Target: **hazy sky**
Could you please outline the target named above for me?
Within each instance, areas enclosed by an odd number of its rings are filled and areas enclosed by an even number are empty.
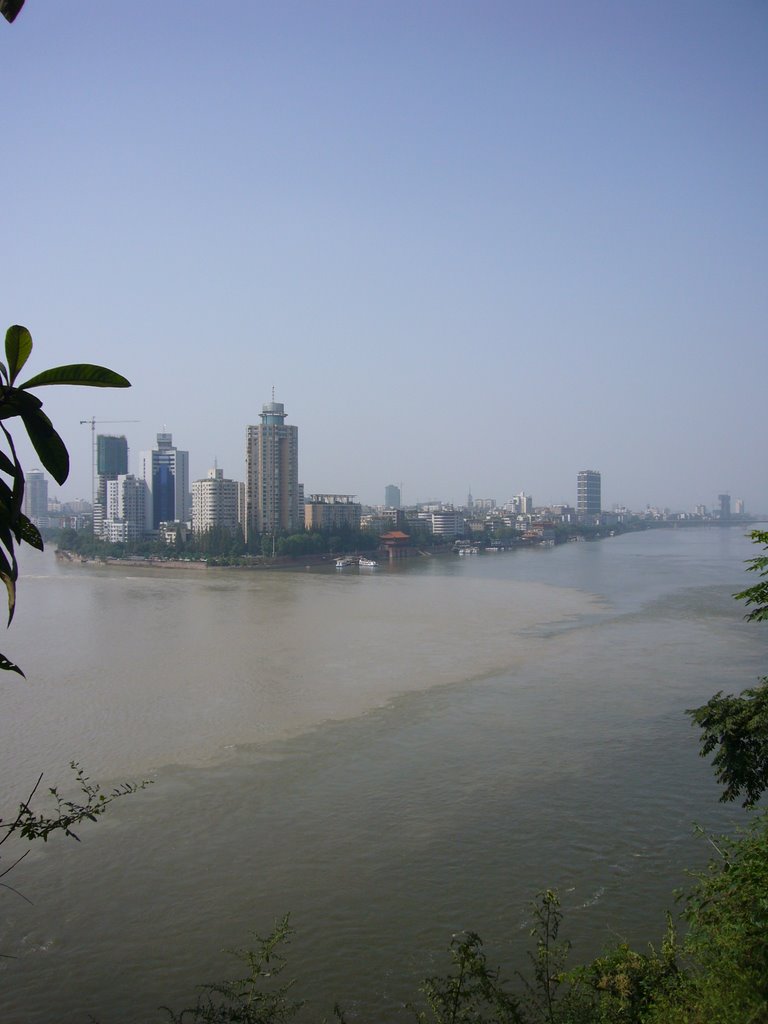
[[[753,510],[768,510],[765,446],[767,356],[768,6],[763,1],[495,2],[176,0],[28,0],[14,25],[0,24],[2,240],[1,324],[24,323],[36,341],[29,374],[56,363],[90,360],[122,371],[135,385],[125,392],[47,389],[45,407],[72,451],[72,472],[62,497],[90,497],[90,430],[80,419],[139,420],[99,428],[127,435],[133,460],[166,427],[190,454],[192,480],[204,476],[215,457],[229,477],[244,478],[244,434],[274,390],[300,434],[300,477],[307,491],[355,493],[365,502],[382,502],[384,484],[402,482],[405,501],[510,496],[524,488],[538,502],[574,501],[579,468],[602,470],[604,502],[689,508],[727,489]]]

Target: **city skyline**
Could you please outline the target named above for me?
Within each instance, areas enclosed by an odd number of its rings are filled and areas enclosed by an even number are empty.
[[[612,487],[609,480],[609,500],[603,502],[604,508],[618,506],[636,508],[651,506],[666,507],[678,510],[690,510],[701,504],[714,508],[718,506],[720,493],[726,493],[739,498],[756,511],[768,511],[768,496],[763,505],[742,495],[761,492],[759,483],[752,487],[748,484],[741,490],[721,486],[714,483],[694,493],[690,501],[676,503],[667,499],[666,495],[650,494],[634,503],[622,499],[616,487]],[[447,495],[428,492],[421,488],[418,477],[413,480],[401,480],[397,487],[402,489],[402,503],[415,505],[440,500],[460,507],[466,505],[466,489],[458,478],[447,485]],[[91,486],[89,482],[90,470],[84,475],[86,453],[70,446],[71,476],[61,488],[51,480],[51,485],[63,501],[90,500]],[[577,504],[577,468],[566,470],[573,478],[568,477],[560,488],[556,483],[553,495],[542,497],[540,505]],[[190,459],[189,482],[205,480],[213,463],[222,464],[223,460],[218,455],[204,456],[190,449],[187,453]],[[509,487],[495,492],[473,488],[479,498],[494,498],[502,502],[513,498],[520,488],[533,492],[535,488],[517,479],[512,466]],[[382,504],[381,496],[377,497],[388,485],[375,480],[370,486],[370,495],[351,490],[364,504],[375,506]],[[141,453],[127,435],[96,435],[101,436],[127,436],[129,472],[139,472]],[[245,460],[242,456],[233,469],[228,463],[225,468],[229,477],[245,482],[247,475]],[[316,486],[305,488],[308,493],[329,490],[316,472]],[[32,470],[40,469],[35,455],[32,451],[26,465]],[[356,470],[352,469],[342,481],[351,486]],[[300,469],[300,483],[305,483]],[[26,439],[20,434],[22,446]]]
[[[134,387],[118,394],[46,389],[45,407],[72,454],[72,480],[56,492],[67,500],[91,495],[91,447],[82,420],[140,420],[129,436],[132,453],[148,449],[165,423],[190,453],[190,479],[202,479],[216,458],[231,477],[242,478],[242,432],[274,385],[302,433],[301,478],[307,492],[350,493],[377,505],[386,481],[402,481],[404,503],[437,498],[462,504],[469,480],[476,494],[504,500],[524,487],[539,502],[573,502],[573,474],[586,465],[601,468],[605,505],[693,507],[728,491],[754,509],[768,509],[768,480],[753,451],[762,432],[768,218],[762,169],[768,156],[768,18],[754,5],[636,3],[446,4],[231,5],[211,19],[177,0],[159,6],[140,0],[129,15],[120,5],[32,5],[0,34],[0,79],[11,99],[3,119],[6,151],[25,153],[24,176],[5,166],[6,236],[14,241],[4,280],[5,322],[26,324],[35,341],[30,370],[76,361],[99,362],[127,375]],[[20,452],[25,470],[39,463],[25,443]]]
[[[193,478],[188,474],[189,452],[178,452],[172,444],[172,435],[164,432],[157,435],[158,449],[172,449],[182,460],[181,486],[185,480],[190,485],[184,504],[188,521],[194,520],[195,488],[199,489],[199,500],[217,504],[223,500],[234,510],[237,506],[236,487],[243,487],[243,526],[250,522],[257,533],[290,530],[288,508],[293,508],[293,499],[275,489],[273,463],[281,466],[277,476],[288,474],[291,482],[289,491],[299,500],[294,519],[298,529],[304,528],[300,505],[305,492],[298,461],[298,426],[285,424],[286,414],[284,404],[273,402],[263,404],[260,425],[248,425],[246,433],[246,453],[243,478],[234,474],[227,478],[216,460],[203,477]],[[619,502],[607,503],[602,501],[602,473],[595,470],[579,470],[574,476],[573,497],[558,501],[536,500],[524,490],[514,494],[473,496],[471,490],[463,501],[444,498],[438,495],[401,502],[401,487],[393,484],[383,485],[384,501],[360,501],[363,506],[374,508],[394,508],[432,505],[480,510],[505,506],[529,513],[535,508],[555,508],[568,506],[581,515],[589,516],[618,509],[640,512],[650,509],[701,514],[719,514],[721,518],[730,518],[732,498],[736,514],[760,514],[763,510],[747,507],[744,497],[719,492],[711,501],[700,501],[687,508],[675,508],[663,502],[648,501],[634,507]],[[147,478],[146,462],[149,456],[160,456],[160,451],[140,452],[136,473],[131,471],[130,460],[123,472],[147,481],[151,501],[153,489]],[[97,434],[95,438],[99,451],[96,469],[101,469],[107,442],[127,442],[125,435]],[[257,511],[257,494],[272,490],[264,511]],[[32,479],[45,479],[46,493],[50,480],[36,467],[29,474]],[[307,493],[307,501],[328,497],[328,493],[311,494]],[[341,495],[346,501],[359,500],[358,493]],[[95,484],[97,492],[102,485],[103,474],[99,472]],[[225,484],[228,489],[225,500],[219,492]],[[57,493],[52,500],[67,504]],[[282,508],[284,522],[277,522]],[[125,444],[126,456],[131,449]]]
[[[699,494],[686,504],[675,504],[662,495],[649,495],[634,504],[615,497],[603,502],[603,508],[625,507],[639,510],[648,507],[668,508],[674,511],[693,511],[699,504],[712,509],[718,508],[720,493],[728,493],[734,501],[741,500],[751,513],[768,512],[768,499],[764,507],[752,502],[739,491],[712,486],[708,492]],[[450,496],[420,492],[418,480],[402,482],[402,505],[414,505],[440,501],[460,507],[467,506],[467,496],[458,480],[449,489]],[[576,507],[578,503],[578,470],[574,469],[571,474],[573,479],[565,482],[554,497],[536,495],[537,505],[546,506],[569,504]],[[91,486],[86,482],[86,490],[76,494],[73,480],[83,481],[83,474],[75,470],[65,485],[61,487],[51,480],[52,495],[64,502],[91,500]],[[474,501],[492,499],[500,503],[513,500],[521,487],[520,481],[514,480],[505,490],[494,493],[478,491]],[[379,482],[373,485],[370,497],[357,491],[349,491],[364,504],[373,507],[384,505],[381,496],[390,485]],[[128,440],[128,473],[139,473],[141,453]],[[228,478],[245,482],[247,475],[245,459],[241,459],[239,467],[223,466]],[[198,474],[189,469],[189,483],[206,480],[214,463],[219,464],[223,461],[214,455],[208,461],[208,466]],[[201,466],[206,460],[193,451],[189,451],[190,465]],[[316,489],[305,487],[306,493],[326,492],[321,479]],[[82,453],[70,450],[70,460],[76,466]],[[31,471],[40,470],[34,454],[28,463]],[[304,484],[301,467],[299,467],[299,483]],[[347,483],[354,483],[352,470]],[[523,486],[523,491],[533,491],[533,487]],[[409,496],[415,489],[417,497]],[[127,436],[123,435],[96,435],[101,436]]]

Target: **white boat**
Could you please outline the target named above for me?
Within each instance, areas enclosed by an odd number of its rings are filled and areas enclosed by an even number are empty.
[[[360,557],[358,563],[360,567],[366,567],[371,568],[379,566],[376,560],[363,557]]]
[[[347,557],[343,557],[337,559],[335,563],[337,569],[341,569],[349,566],[354,564],[354,559]]]

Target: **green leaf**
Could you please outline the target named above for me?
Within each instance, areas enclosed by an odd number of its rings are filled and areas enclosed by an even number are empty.
[[[15,560],[14,539],[7,522],[4,521],[0,523],[0,541],[11,559]],[[10,562],[6,558],[5,552],[0,546],[0,571],[6,571],[11,575],[13,579],[17,579],[17,572],[14,576],[14,571]]]
[[[10,521],[16,521],[21,510],[23,498],[25,482],[23,471],[18,458],[12,436],[3,423],[0,422],[0,429],[5,436],[13,458],[14,467],[13,472],[13,490],[11,494],[10,514]],[[4,493],[5,481],[0,489],[0,500]]]
[[[40,551],[44,551],[44,543],[40,534],[36,526],[24,515],[20,513],[18,527],[16,531],[17,540],[25,542]]]
[[[13,493],[5,480],[0,477],[0,512],[3,523],[7,523],[10,515],[10,510],[13,505]]]
[[[12,622],[15,609],[15,582],[6,571],[0,569],[0,577],[5,585],[8,593],[8,626]]]
[[[64,443],[53,427],[52,423],[42,411],[38,410],[33,414],[24,414],[22,418],[31,441],[43,465],[60,485],[66,481],[69,471],[69,456]]]
[[[14,465],[4,452],[0,451],[0,470],[10,475],[14,475]]]
[[[131,386],[129,381],[121,375],[109,369],[91,364],[72,364],[52,368],[42,372],[19,386],[21,390],[39,386],[57,384],[123,388]]]
[[[17,673],[23,677],[26,678],[24,673],[19,666],[12,662],[4,655],[0,653],[0,671],[4,670],[7,671],[12,671]]]
[[[0,547],[0,577],[6,576],[13,587],[18,577],[18,565],[13,544],[13,540],[8,530],[4,526],[3,531],[3,542],[8,552],[9,560],[4,550]]]
[[[0,13],[10,24],[14,21],[21,9],[24,3],[24,0],[0,0]]]
[[[9,382],[13,384],[18,374],[25,364],[32,350],[33,345],[31,335],[27,328],[19,325],[13,325],[7,329],[5,344],[5,351],[8,364]]]
[[[33,412],[42,407],[42,402],[36,396],[16,388],[6,388],[3,393],[0,402],[0,421],[22,415],[27,412]]]

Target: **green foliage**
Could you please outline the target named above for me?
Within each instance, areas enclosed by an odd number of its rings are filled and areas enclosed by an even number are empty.
[[[745,690],[739,696],[716,694],[704,705],[687,711],[695,725],[701,728],[700,753],[704,757],[716,751],[712,762],[717,774],[717,781],[725,787],[719,800],[727,802],[743,796],[743,807],[754,806],[768,786],[768,678],[763,678],[759,686]]]
[[[623,943],[584,966],[564,971],[571,944],[558,940],[562,915],[559,898],[552,889],[539,894],[532,907],[535,922],[530,932],[535,941],[530,979],[518,974],[520,992],[513,991],[498,967],[489,967],[481,938],[473,931],[454,936],[449,949],[451,964],[447,973],[430,976],[421,983],[422,1003],[408,1005],[418,1024],[645,1024],[660,997],[676,995],[680,977],[676,958],[678,949],[671,923],[660,956],[652,948],[648,954],[637,953]],[[248,968],[246,975],[234,981],[204,985],[196,1005],[177,1014],[164,1007],[173,1024],[214,1024],[283,1022],[292,1018],[303,1005],[288,998],[293,982],[281,984],[275,980],[284,967],[284,958],[275,951],[291,934],[286,916],[267,938],[257,938],[256,951],[238,950],[232,954]],[[344,1016],[336,1005],[334,1015],[343,1022]]]
[[[424,548],[438,546],[443,540],[443,538],[436,538],[431,529],[424,521],[416,519],[408,519],[402,526],[396,527],[409,536],[409,545],[418,548]]]
[[[525,982],[528,995],[528,1002],[538,1018],[550,1022],[555,1022],[555,1006],[559,988],[562,983],[565,964],[571,947],[568,941],[558,941],[562,913],[559,897],[554,890],[546,890],[539,893],[533,906],[534,922],[529,934],[535,939],[534,951],[529,954],[533,969],[533,982]]]
[[[677,990],[681,977],[678,961],[680,950],[671,916],[668,915],[667,933],[662,943],[660,955],[652,946],[647,954],[632,950],[627,943],[621,943],[597,957],[591,962],[573,969],[567,976],[568,989],[559,1018],[571,1022],[583,1021],[598,1024],[627,1024],[646,1020],[660,997]]]
[[[334,533],[319,530],[307,531],[276,538],[275,552],[278,556],[299,557],[303,555],[334,554],[375,550],[378,546],[378,537],[366,531],[357,530],[349,526],[340,525],[334,528]],[[270,536],[268,550],[262,547],[263,553],[268,556],[272,554]]]
[[[54,536],[58,550],[62,550],[88,558],[122,557],[127,552],[127,545],[122,543],[112,543],[96,536],[89,530],[76,530],[68,528],[63,528]],[[163,549],[167,550],[165,545],[163,541]]]
[[[256,948],[231,950],[231,954],[247,968],[244,976],[224,982],[205,984],[194,1007],[185,1009],[177,1014],[165,1006],[165,1011],[173,1024],[281,1024],[294,1018],[302,1006],[301,1002],[292,1001],[289,996],[294,981],[284,982],[278,980],[285,965],[285,958],[279,950],[280,946],[288,942],[292,932],[287,914],[274,928],[270,935],[264,938],[256,936]]]
[[[481,938],[473,931],[453,938],[450,948],[453,970],[446,975],[429,977],[422,982],[421,990],[427,1001],[428,1009],[416,1010],[416,1018],[419,1024],[479,1024],[483,1021],[493,1021],[502,1024],[525,1024],[518,999],[506,991],[499,969],[489,969]]]
[[[490,969],[480,936],[470,931],[454,937],[450,946],[451,966],[447,973],[426,978],[419,987],[425,1003],[409,1006],[418,1024],[715,1024],[764,1024],[768,1019],[768,815],[755,820],[749,830],[740,836],[712,841],[717,853],[686,896],[684,915],[689,931],[680,944],[670,914],[660,949],[639,953],[623,941],[586,964],[565,970],[571,946],[559,936],[563,916],[559,897],[552,889],[540,893],[533,905],[531,976],[518,975],[520,991],[513,991],[498,967]],[[203,986],[196,1005],[177,1014],[165,1008],[173,1024],[264,1024],[291,1020],[303,1005],[288,998],[293,984],[277,981],[285,962],[278,949],[292,934],[286,916],[267,938],[257,938],[256,951],[238,950],[233,953],[247,968],[245,975],[233,981]],[[343,1022],[338,1006],[334,1014]]]
[[[748,830],[734,837],[722,837],[713,843],[719,854],[697,878],[697,884],[687,898],[684,916],[690,925],[684,946],[688,961],[687,970],[679,977],[677,986],[669,987],[657,996],[647,1024],[747,1024],[768,1021],[768,815],[755,818]]]
[[[0,818],[0,847],[13,837],[30,840],[41,839],[46,842],[53,833],[63,832],[65,836],[79,841],[79,837],[73,829],[84,821],[95,821],[115,799],[131,794],[151,784],[148,779],[138,784],[124,782],[107,793],[102,792],[100,784],[92,782],[77,762],[71,762],[70,766],[74,774],[79,796],[77,800],[65,799],[56,787],[51,787],[48,791],[54,802],[53,811],[41,811],[32,805],[42,780],[41,774],[27,799],[21,802],[13,819],[9,821]],[[27,855],[27,850],[0,872],[0,879],[4,877]]]
[[[40,373],[19,386],[21,390],[46,385],[74,385],[98,387],[129,387],[130,383],[125,378],[111,370],[103,367],[91,364],[70,364],[49,369]]]
[[[202,555],[208,558],[215,557],[230,557],[245,554],[245,542],[242,527],[238,526],[234,531],[222,526],[213,526],[203,533],[192,535],[186,545],[187,552],[196,555]]]
[[[165,558],[183,555],[195,559],[206,559],[210,565],[248,565],[251,561],[242,528],[238,526],[234,531],[224,527],[213,527],[201,534],[192,534],[184,541],[177,530],[175,542],[169,546],[163,539],[146,538],[115,544],[93,536],[91,532],[63,529],[57,534],[58,549],[87,557],[119,558],[136,556]],[[368,552],[377,549],[378,537],[366,531],[346,530],[337,535],[331,536],[321,531],[307,531],[295,534],[276,536],[265,534],[250,545],[262,557],[271,558],[274,552],[275,556],[297,558],[307,555],[320,555],[345,552]]]
[[[717,773],[717,780],[725,787],[720,801],[731,801],[743,795],[743,807],[754,806],[768,786],[768,677],[764,677],[757,687],[744,690],[739,696],[730,695],[724,696],[720,690],[704,705],[687,711],[695,725],[702,729],[700,740],[700,754],[705,757],[716,750],[712,763]],[[738,599],[757,606],[746,616],[749,621],[761,621],[768,618],[768,579],[734,595]],[[759,556],[749,560],[749,571],[758,571],[762,577],[768,574],[768,556]],[[768,546],[768,532],[752,531],[753,542]]]
[[[242,527],[239,523],[231,537],[229,550],[228,554],[230,558],[236,558],[244,556],[247,550],[244,532]]]
[[[42,839],[46,842],[51,834],[62,830],[65,835],[80,841],[72,826],[87,820],[94,821],[114,799],[136,792],[151,783],[146,780],[139,784],[123,783],[106,794],[101,789],[100,784],[92,782],[78,763],[73,761],[70,766],[75,775],[77,786],[85,802],[66,800],[60,795],[57,787],[51,787],[48,791],[55,803],[53,816],[32,809],[31,802],[42,780],[42,774],[38,779],[29,797],[20,804],[16,817],[11,823],[5,823],[0,818],[0,826],[5,832],[0,844],[13,834],[29,840]]]
[[[42,402],[28,391],[33,387],[63,384],[102,387],[129,387],[129,383],[124,377],[103,367],[86,364],[74,364],[57,367],[42,372],[17,385],[18,376],[32,352],[33,342],[28,328],[14,324],[7,330],[5,342],[5,363],[0,362],[0,429],[6,440],[8,452],[0,451],[0,577],[6,587],[10,625],[15,608],[18,573],[15,545],[24,542],[42,551],[43,542],[37,529],[22,512],[25,477],[15,449],[13,438],[4,421],[20,418],[43,466],[60,485],[66,480],[69,472],[69,459],[66,447],[42,408]],[[0,654],[0,670],[9,670],[24,675],[20,668],[4,656]]]
[[[746,617],[748,621],[763,621],[768,619],[768,579],[762,579],[760,582],[734,595],[738,599],[743,600],[747,606],[752,605],[756,606]],[[757,573],[761,577],[768,577],[768,555],[761,555],[748,560],[748,571]],[[754,543],[763,545],[764,549],[768,549],[768,531],[761,531],[755,530],[750,534]]]

